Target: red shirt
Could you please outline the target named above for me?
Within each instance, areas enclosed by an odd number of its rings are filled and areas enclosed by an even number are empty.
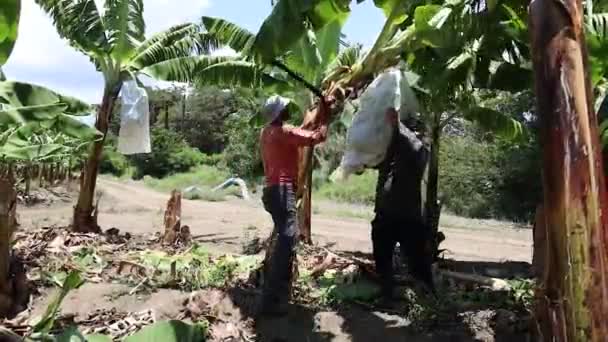
[[[262,156],[267,186],[282,184],[297,184],[298,173],[299,147],[312,146],[320,142],[320,139],[313,139],[314,132],[284,124],[283,126],[274,125],[270,125],[264,128],[261,133],[260,142]]]

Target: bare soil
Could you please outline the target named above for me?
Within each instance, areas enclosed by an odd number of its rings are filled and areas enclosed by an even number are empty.
[[[360,342],[381,339],[385,341],[499,341],[522,340],[520,335],[501,334],[490,322],[499,314],[494,310],[477,309],[459,315],[455,320],[421,332],[410,328],[412,322],[396,312],[384,313],[355,305],[341,310],[319,312],[303,306],[293,305],[289,317],[279,321],[258,321],[256,327],[257,341],[272,341],[282,335],[288,341],[347,341]],[[442,247],[447,249],[446,257],[452,259],[450,268],[462,271],[479,273],[491,276],[528,276],[532,252],[532,238],[530,229],[515,228],[510,224],[493,221],[468,220],[445,215],[440,226],[446,237]],[[182,204],[182,224],[189,226],[194,240],[213,253],[241,253],[244,246],[256,237],[267,238],[271,228],[271,219],[264,211],[259,200],[248,201],[233,199],[223,202],[192,201],[183,199]],[[152,190],[135,181],[123,182],[102,178],[97,182],[102,193],[99,218],[102,229],[117,228],[123,233],[139,235],[162,231],[162,217],[169,195]],[[143,296],[129,295],[130,287],[122,284],[88,283],[67,297],[62,307],[62,313],[82,318],[96,310],[131,312],[153,309],[157,319],[177,318],[190,294],[174,290],[160,289],[156,292]],[[350,253],[370,253],[371,249],[369,220],[344,215],[349,210],[356,211],[360,208],[321,202],[318,214],[313,215],[313,239],[316,244],[338,251]],[[21,229],[25,231],[52,226],[65,226],[69,224],[72,212],[72,204],[66,201],[55,201],[50,204],[19,208]],[[232,294],[217,306],[229,316],[247,316],[247,305],[243,306],[242,301],[250,302],[246,294]],[[41,314],[51,298],[52,290],[44,290],[33,304],[32,317]]]
[[[273,225],[270,216],[263,210],[260,201],[254,200],[248,201],[233,199],[223,202],[209,202],[183,199],[182,204],[182,224],[188,225],[196,241],[208,247],[210,251],[240,253],[242,245],[251,239],[254,233],[266,238]],[[532,230],[525,228],[514,228],[512,224],[493,221],[470,220],[444,215],[441,224],[441,229],[447,237],[441,247],[447,249],[446,257],[469,261],[488,261],[493,262],[512,261],[531,262],[532,250]],[[116,228],[123,232],[134,234],[142,234],[162,231],[162,217],[169,195],[152,190],[135,181],[122,182],[101,178],[98,183],[102,193],[99,220],[103,229]],[[315,243],[338,251],[371,252],[370,225],[368,220],[354,217],[344,217],[344,210],[340,210],[340,218],[332,215],[336,206],[345,207],[344,205],[322,202],[320,213],[313,216],[312,221],[313,236]],[[19,208],[20,222],[24,229],[55,225],[62,226],[69,224],[72,213],[72,203],[56,202],[51,207]]]

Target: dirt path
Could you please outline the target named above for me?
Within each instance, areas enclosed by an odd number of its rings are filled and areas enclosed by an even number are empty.
[[[242,244],[256,235],[266,237],[271,227],[271,220],[255,199],[249,202],[237,199],[224,202],[183,201],[183,223],[189,226],[196,240],[216,252],[240,252]],[[494,262],[507,260],[530,262],[532,245],[531,238],[531,230],[495,227],[487,228],[474,221],[446,216],[442,223],[442,228],[447,238],[442,247],[448,249],[447,257],[469,261],[487,261]],[[104,229],[114,227],[133,233],[148,233],[161,230],[162,214],[169,195],[152,190],[137,182],[122,182],[101,178],[98,184],[103,193],[101,201],[100,224]],[[329,246],[336,250],[371,252],[369,220],[354,218],[339,218],[324,209],[321,202],[321,213],[313,215],[313,234],[315,242]],[[67,224],[71,215],[71,204],[67,204],[50,208],[20,209],[22,226],[27,227],[35,227]]]

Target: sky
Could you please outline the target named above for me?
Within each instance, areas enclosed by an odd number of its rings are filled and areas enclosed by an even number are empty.
[[[103,91],[103,78],[96,70],[88,58],[72,48],[58,36],[50,18],[31,0],[23,0],[18,40],[9,61],[3,68],[8,79],[43,85],[61,93],[77,97],[90,103],[100,103]],[[220,17],[236,23],[255,33],[271,9],[270,0],[144,0],[144,14],[147,35],[166,29],[176,24],[198,20],[202,15]],[[343,29],[348,41],[361,43],[365,46],[371,46],[380,31],[384,21],[383,13],[373,5],[373,1],[365,1],[357,6],[353,0],[352,13]],[[96,0],[99,7],[104,0]]]

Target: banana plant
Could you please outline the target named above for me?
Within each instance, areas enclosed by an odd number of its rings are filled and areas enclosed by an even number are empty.
[[[16,42],[18,31],[19,20],[21,5],[21,0],[4,0],[0,10],[0,27],[3,27],[0,31],[0,66],[4,65],[8,59]],[[2,74],[1,69],[0,70],[0,74]]]
[[[145,37],[144,6],[143,0],[107,0],[100,3],[105,9],[101,12],[97,0],[34,0],[51,17],[60,36],[68,41],[72,47],[87,56],[103,76],[105,81],[103,96],[97,115],[96,127],[105,137],[95,142],[83,169],[81,190],[75,207],[72,227],[77,232],[98,232],[99,228],[94,211],[94,196],[99,164],[111,115],[124,81],[135,80],[144,73],[162,79],[172,75],[190,74],[199,63],[204,63],[205,58],[189,58],[210,51],[216,44],[216,40],[208,34],[202,31],[199,24],[187,23],[174,26],[164,31]],[[222,61],[222,57],[217,57],[214,62]]]
[[[484,128],[512,139],[523,137],[524,127],[522,123],[492,108],[484,106],[477,96],[479,89],[518,91],[517,84],[529,89],[532,77],[521,77],[530,74],[529,53],[526,43],[527,35],[525,20],[525,6],[515,1],[505,1],[487,2],[486,8],[479,8],[479,1],[455,0],[439,5],[431,4],[418,6],[413,10],[411,23],[396,40],[403,50],[403,59],[407,69],[421,76],[417,81],[418,95],[422,108],[422,119],[426,123],[431,142],[431,154],[427,177],[426,218],[429,225],[437,236],[440,207],[438,203],[438,158],[443,128],[458,117],[472,121]]]
[[[98,138],[97,131],[80,123],[75,117],[89,110],[89,105],[76,99],[58,94],[44,87],[20,82],[8,81],[0,69],[0,219],[0,295],[10,299],[0,307],[0,317],[10,314],[23,303],[18,303],[16,298],[23,298],[19,292],[23,290],[23,286],[19,285],[18,275],[10,274],[16,270],[10,270],[10,241],[16,225],[16,192],[13,171],[26,164],[34,163],[38,164],[46,162],[50,157],[57,157],[60,150],[72,150],[72,143],[68,144],[37,144],[37,138],[42,134],[64,135],[85,145]],[[21,0],[5,0],[0,9],[0,67],[8,60],[16,41],[18,30],[21,4]]]
[[[100,137],[97,132],[87,127],[88,133],[79,131],[77,136],[64,134],[61,128],[66,126],[61,122],[63,118],[54,123],[47,122],[43,124],[33,123],[17,128],[8,129],[4,141],[0,141],[0,157],[5,164],[9,164],[15,167],[15,175],[21,179],[25,187],[24,194],[29,197],[31,186],[31,180],[37,175],[41,183],[45,179],[52,184],[59,180],[68,180],[73,167],[74,163],[84,159],[86,151],[94,139]],[[22,182],[17,178],[17,184]]]

